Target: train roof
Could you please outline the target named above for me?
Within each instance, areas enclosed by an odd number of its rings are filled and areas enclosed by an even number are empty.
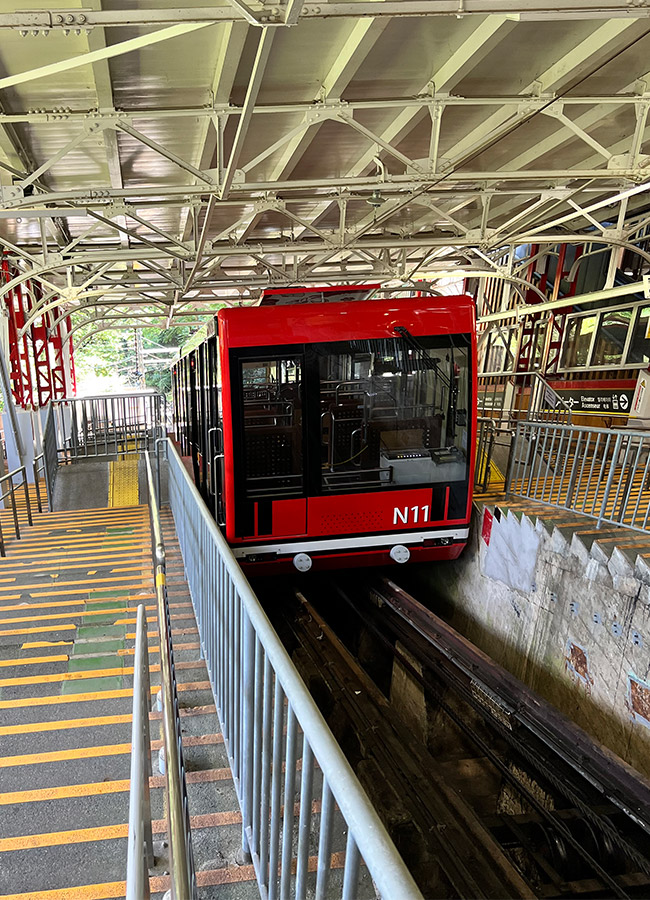
[[[342,302],[346,301],[365,300],[375,291],[380,288],[380,284],[370,284],[347,286],[337,285],[329,286],[307,287],[300,286],[288,288],[267,288],[262,293],[259,306],[291,305],[309,303]]]
[[[396,326],[403,326],[416,335],[472,333],[475,329],[475,306],[472,296],[460,294],[452,296],[437,296],[373,298],[362,303],[332,302],[317,305],[289,304],[221,309],[217,315],[218,329],[229,347],[264,346],[377,338],[393,335]]]
[[[264,346],[289,343],[334,340],[345,333],[348,339],[356,339],[387,336],[387,330],[398,324],[406,326],[416,334],[424,334],[420,327],[426,322],[437,334],[455,334],[475,331],[475,305],[473,296],[464,294],[440,296],[400,297],[377,297],[362,303],[352,303],[340,297],[350,290],[355,290],[354,300],[364,299],[375,289],[374,285],[348,287],[304,289],[305,293],[316,295],[324,291],[332,296],[326,300],[304,300],[290,301],[290,297],[302,297],[303,289],[284,289],[284,302],[242,307],[226,307],[209,323],[207,338],[223,327],[227,330],[229,346]],[[193,351],[189,349],[178,358],[183,358]],[[335,301],[333,295],[336,290],[339,294]]]

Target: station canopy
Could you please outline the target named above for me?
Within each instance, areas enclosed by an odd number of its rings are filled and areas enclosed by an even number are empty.
[[[650,215],[650,7],[616,0],[423,0],[259,4],[240,0],[208,6],[151,0],[80,0],[80,4],[36,9],[4,0],[0,14],[0,233],[13,282],[38,284],[37,308],[83,312],[83,327],[119,327],[202,321],[225,303],[258,302],[263,288],[348,283],[429,283],[470,273],[515,277],[501,265],[505,247],[595,241],[624,248]]]

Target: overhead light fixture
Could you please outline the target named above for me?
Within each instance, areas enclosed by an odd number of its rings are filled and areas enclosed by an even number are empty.
[[[366,202],[375,208],[378,208],[386,202],[386,198],[382,197],[379,189],[375,189],[372,194],[369,198],[367,198]]]

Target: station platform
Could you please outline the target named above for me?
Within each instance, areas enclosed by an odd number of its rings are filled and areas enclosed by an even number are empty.
[[[158,635],[148,506],[140,501],[137,457],[105,463],[108,506],[38,513],[35,503],[30,527],[24,505],[19,505],[21,540],[11,539],[12,510],[1,511],[8,555],[0,561],[0,761],[2,777],[0,828],[0,897],[25,900],[102,900],[125,897],[131,739],[134,633],[136,605],[145,603],[149,644],[152,703],[159,688]],[[259,897],[252,865],[239,866],[234,859],[241,844],[241,816],[204,661],[200,658],[197,628],[171,512],[163,509],[161,519],[167,555],[167,577],[195,863],[201,897]],[[154,773],[150,781],[156,867],[150,886],[155,897],[169,888],[166,861],[166,820],[163,805],[163,776],[158,773],[160,712],[150,713]]]

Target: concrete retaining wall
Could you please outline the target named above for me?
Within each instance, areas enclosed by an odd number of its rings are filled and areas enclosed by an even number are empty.
[[[639,559],[635,566],[616,549],[609,559],[596,544],[589,551],[578,535],[568,538],[555,527],[551,532],[541,521],[486,510],[476,514],[467,549],[458,560],[421,569],[415,574],[419,597],[425,589],[432,608],[489,655],[645,775],[650,777],[650,570]]]

